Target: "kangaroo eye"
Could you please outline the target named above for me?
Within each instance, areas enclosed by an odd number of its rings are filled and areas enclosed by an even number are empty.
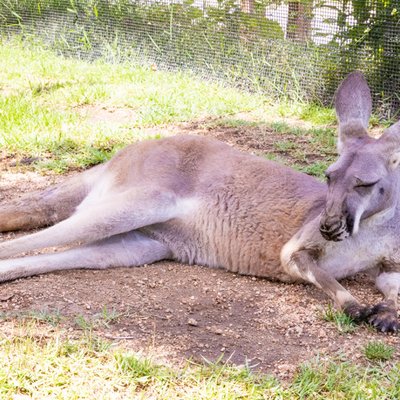
[[[378,183],[378,181],[372,182],[363,182],[359,181],[361,182],[357,183],[356,187],[359,188],[371,188]]]
[[[356,184],[355,189],[360,195],[365,195],[371,192],[372,188],[379,182],[377,181],[375,182],[360,182]]]

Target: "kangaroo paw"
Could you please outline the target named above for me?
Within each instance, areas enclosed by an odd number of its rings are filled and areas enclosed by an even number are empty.
[[[349,316],[354,322],[359,323],[367,321],[371,311],[370,312],[370,307],[363,306],[356,302],[352,302],[344,306],[343,310],[345,314]]]
[[[371,308],[370,313],[366,321],[377,329],[383,332],[397,332],[400,328],[400,324],[397,315],[396,308],[385,302],[382,302]]]

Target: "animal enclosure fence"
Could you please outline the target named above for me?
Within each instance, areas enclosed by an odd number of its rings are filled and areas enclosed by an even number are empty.
[[[365,73],[372,88],[375,111],[386,118],[395,117],[400,105],[400,0],[305,0],[289,1],[267,0],[0,0],[0,33],[4,37],[18,33],[26,37],[39,37],[47,44],[62,54],[91,60],[102,57],[114,62],[128,60],[154,68],[174,70],[190,70],[198,75],[223,81],[248,90],[261,91],[274,98],[283,98],[329,104],[339,81],[351,70],[360,69]]]

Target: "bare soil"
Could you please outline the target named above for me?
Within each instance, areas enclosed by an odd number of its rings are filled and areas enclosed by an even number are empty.
[[[342,334],[334,324],[323,319],[322,314],[330,302],[324,294],[311,285],[292,285],[236,275],[224,271],[169,262],[160,262],[138,268],[120,268],[103,271],[80,270],[59,272],[18,280],[0,285],[0,312],[4,314],[3,333],[9,334],[6,321],[25,315],[61,316],[60,326],[73,335],[79,335],[84,327],[82,321],[86,321],[94,330],[95,334],[134,350],[157,354],[167,360],[179,363],[189,358],[199,362],[218,359],[221,355],[235,364],[248,364],[261,371],[274,374],[284,379],[291,377],[299,364],[316,356],[321,358],[343,356],[359,363],[366,363],[362,348],[368,341],[381,340],[396,347],[395,361],[400,359],[399,336],[381,334],[366,326],[361,326],[351,333]],[[168,127],[169,133],[193,133],[214,136],[246,151],[271,152],[274,141],[283,139],[267,129],[260,134],[259,128],[248,127],[207,129],[203,124]],[[3,159],[0,177],[0,201],[4,202],[23,193],[42,188],[66,178],[54,175],[42,176],[34,172],[19,172],[10,166],[13,160]],[[381,297],[369,277],[362,275],[342,283],[364,303],[376,303]],[[43,324],[43,329],[51,333],[50,325]],[[2,235],[5,240],[14,235]]]

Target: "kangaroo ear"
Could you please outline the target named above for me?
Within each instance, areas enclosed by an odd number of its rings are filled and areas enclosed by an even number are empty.
[[[385,150],[385,154],[389,154],[389,168],[393,170],[399,166],[400,162],[400,120],[384,131],[383,135],[379,138],[379,142],[383,143],[384,148]]]
[[[335,100],[335,108],[339,123],[338,151],[340,153],[345,144],[348,139],[361,137],[367,135],[367,130],[372,109],[372,101],[369,87],[362,73],[357,70],[348,75],[340,85],[336,93]]]

